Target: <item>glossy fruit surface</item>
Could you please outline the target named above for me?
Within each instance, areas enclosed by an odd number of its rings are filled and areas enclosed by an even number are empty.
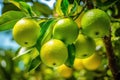
[[[96,45],[94,40],[90,37],[88,37],[82,34],[79,34],[79,35],[76,41],[75,42],[75,46],[76,52],[75,56],[76,58],[80,58],[81,59],[86,58],[92,55],[95,51]]]
[[[83,64],[86,69],[91,70],[96,70],[99,66],[101,62],[101,56],[96,53],[93,54],[93,55],[85,59],[83,59]]]
[[[77,71],[84,69],[83,63],[82,60],[84,59],[75,58],[73,66],[75,70],[79,70]]]
[[[67,60],[68,56],[68,51],[66,46],[62,41],[55,39],[53,39],[49,41],[44,44],[41,48],[40,55],[41,59],[43,62],[45,64],[50,67],[56,67],[61,65]]]
[[[24,47],[30,47],[35,45],[40,33],[40,27],[38,23],[34,20],[29,18],[24,18],[20,20],[14,25],[13,32],[13,36],[15,41],[19,44]]]
[[[77,24],[71,19],[69,18],[65,18],[61,19],[57,22],[56,23],[53,29],[53,38],[62,40],[64,42],[67,44],[70,44],[74,42],[78,35],[79,31]]]
[[[64,64],[60,66],[57,68],[57,71],[61,77],[68,78],[70,78],[72,76],[72,72],[73,72],[72,68],[69,67]]]
[[[110,30],[110,19],[107,14],[103,11],[99,9],[92,9],[88,11],[83,15],[81,22],[82,30],[82,32],[86,35],[94,38],[99,37],[101,37],[99,38],[106,36],[104,35],[108,35]]]

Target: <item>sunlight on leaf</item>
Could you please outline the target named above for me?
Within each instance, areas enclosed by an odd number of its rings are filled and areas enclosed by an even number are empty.
[[[49,6],[42,3],[34,2],[32,8],[35,12],[38,11],[39,13],[40,15],[40,13],[46,16],[50,15],[51,13],[52,15],[52,11],[49,7]]]
[[[13,0],[10,0],[10,3],[14,4],[16,6],[20,9],[20,4],[17,2]]]
[[[68,15],[68,8],[69,4],[68,0],[62,0],[61,5],[61,9],[64,14],[64,15]]]
[[[75,55],[75,47],[72,43],[71,45],[68,45],[68,58],[65,64],[70,67],[72,67],[74,63]]]
[[[0,17],[0,31],[11,29],[12,29],[16,22],[22,18],[26,16],[25,15],[23,12],[17,11],[9,11],[5,13],[1,16]],[[16,16],[16,14],[17,14],[17,15]]]

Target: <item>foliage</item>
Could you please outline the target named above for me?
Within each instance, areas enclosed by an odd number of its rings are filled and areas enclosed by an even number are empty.
[[[0,17],[0,31],[4,31],[13,29],[13,28],[17,21],[18,21],[22,18],[26,17],[30,18],[35,19],[41,28],[40,33],[40,35],[35,45],[22,52],[22,55],[18,56],[20,51],[23,46],[22,46],[16,51],[0,49],[0,80],[51,80],[113,80],[113,75],[108,65],[108,57],[106,54],[106,50],[102,40],[103,38],[94,39],[96,43],[96,49],[95,53],[99,54],[102,60],[98,68],[94,70],[91,70],[84,68],[80,70],[76,70],[73,66],[75,58],[75,50],[74,42],[71,44],[64,44],[67,46],[68,52],[68,58],[65,63],[64,63],[67,67],[72,68],[72,75],[68,78],[63,78],[65,77],[58,75],[60,74],[56,71],[56,67],[54,68],[49,67],[44,64],[41,60],[40,56],[40,52],[42,45],[53,38],[53,30],[55,23],[61,19],[61,18],[65,18],[67,17],[73,19],[74,21],[82,15],[87,11],[95,8],[100,9],[104,11],[109,15],[111,26],[111,31],[110,35],[112,35],[111,37],[111,41],[113,48],[115,57],[118,62],[119,63],[116,64],[120,66],[120,15],[120,9],[119,5],[120,1],[118,0],[56,0],[55,4],[54,9],[49,8],[48,5],[42,3],[37,0],[7,0],[9,1],[4,0],[3,3],[4,6],[2,10],[2,14]],[[33,57],[32,48],[36,48],[39,53],[39,54]],[[79,32],[81,35],[82,28],[83,27],[79,27]],[[27,4],[28,2],[32,5]],[[81,24],[80,22],[77,24]],[[69,6],[72,5],[72,7]]]

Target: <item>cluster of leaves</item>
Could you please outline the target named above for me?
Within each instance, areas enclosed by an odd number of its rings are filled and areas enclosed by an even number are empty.
[[[1,17],[0,18],[0,31],[3,31],[12,29],[16,22],[22,18],[25,17],[31,17],[33,18],[41,21],[42,20],[39,25],[41,26],[41,34],[36,45],[36,48],[39,50],[41,46],[45,41],[50,39],[52,35],[51,34],[52,30],[52,26],[59,19],[58,16],[56,20],[56,18],[40,18],[40,16],[43,16],[48,17],[49,15],[53,15],[52,12],[52,11],[47,5],[37,2],[37,1],[35,2],[31,0],[27,0],[25,3],[24,0],[10,0],[10,2],[8,3],[4,3],[5,7],[3,9],[3,13]],[[120,44],[120,35],[119,33],[120,25],[115,24],[120,22],[120,10],[119,5],[120,1],[118,0],[89,0],[63,0],[58,4],[60,4],[59,6],[62,12],[62,16],[61,14],[60,17],[66,16],[70,16],[71,17],[75,20],[80,14],[81,16],[82,11],[84,11],[93,8],[99,8],[107,12],[110,17],[112,22],[111,24],[115,26],[112,26],[112,27],[114,31],[112,32],[113,38],[113,43],[116,54],[119,58],[120,54],[119,56],[120,50],[119,52]],[[31,60],[31,62],[27,65],[29,65],[27,70],[30,71],[34,69],[37,69],[41,64],[41,60],[39,56],[38,56]],[[70,66],[73,65],[74,53],[74,47],[71,45],[68,46],[69,51],[69,55],[68,62],[66,64]],[[81,10],[76,14],[75,14],[77,9],[79,5],[82,6],[82,10]],[[72,6],[71,11],[69,11],[69,5],[72,4],[73,4],[73,8]],[[101,74],[105,72],[106,73],[108,69],[107,70],[102,72],[96,71],[95,73],[99,73]],[[89,74],[93,73],[88,71],[84,76],[88,75]],[[27,2],[29,2],[31,1],[32,6],[28,5]],[[105,76],[106,76],[106,74],[102,75],[97,75],[102,77]],[[25,53],[27,54],[30,52],[28,51]],[[10,7],[10,6],[14,6],[15,7]],[[2,67],[0,66],[0,70],[1,69]],[[11,63],[11,64],[13,63],[9,62],[7,63]],[[81,71],[81,73],[83,72],[85,71]],[[104,70],[103,68],[101,71]],[[77,75],[79,74],[78,72]],[[72,52],[73,54],[71,54]],[[104,58],[106,58],[105,56]],[[15,15],[16,14],[18,15]],[[111,78],[111,75],[110,76]]]

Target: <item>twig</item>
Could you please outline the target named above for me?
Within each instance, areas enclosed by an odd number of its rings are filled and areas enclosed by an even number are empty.
[[[109,64],[108,62],[109,65],[108,65],[113,75],[114,80],[120,80],[119,76],[120,78],[120,66],[119,68],[118,63],[115,55],[113,49],[111,40],[111,36],[107,37],[106,35],[103,40],[105,45],[105,47],[107,52],[106,53],[108,60]]]

